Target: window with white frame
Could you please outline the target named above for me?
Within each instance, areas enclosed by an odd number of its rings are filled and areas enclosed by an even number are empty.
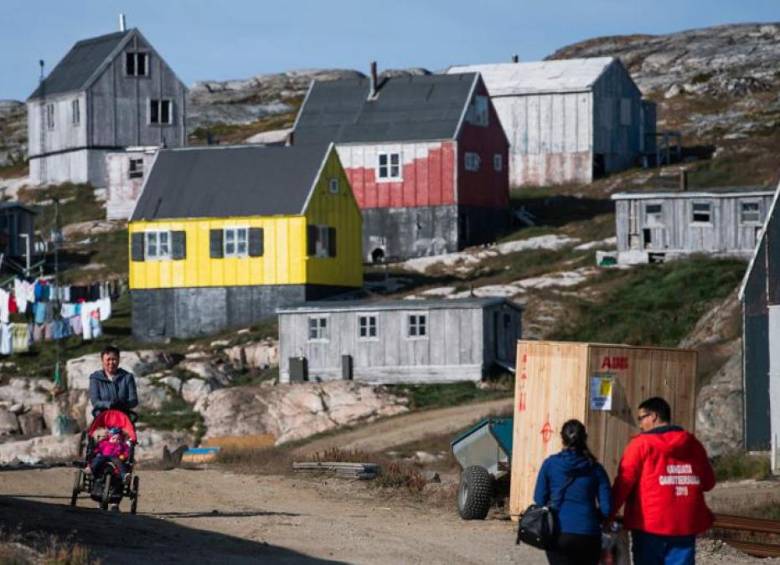
[[[149,99],[149,124],[173,124],[173,101],[166,99]]]
[[[339,192],[339,179],[334,177],[329,179],[329,183],[328,184],[329,188],[329,192],[332,194],[338,194]]]
[[[159,259],[171,259],[171,252],[170,242],[171,240],[170,231],[145,231],[145,258],[149,260]]]
[[[308,317],[308,340],[328,340],[328,321],[327,317]]]
[[[80,101],[77,99],[71,101],[72,121],[72,125],[80,125]]]
[[[401,179],[401,166],[400,153],[396,152],[389,153],[383,152],[378,154],[378,167],[377,178],[380,180],[397,180]]]
[[[488,97],[481,95],[475,95],[471,103],[467,115],[467,121],[473,125],[486,126],[489,124],[489,112]]]
[[[148,53],[142,52],[126,52],[126,75],[135,77],[148,76]]]
[[[658,203],[650,203],[645,205],[645,216],[647,225],[663,225],[663,211],[662,204]]]
[[[692,205],[692,223],[711,223],[711,218],[712,214],[711,203],[707,202],[694,202]]]
[[[129,165],[128,176],[130,179],[139,178],[143,178],[143,158],[129,158]]]
[[[742,202],[740,205],[740,219],[742,223],[760,223],[760,207],[759,202]]]
[[[358,336],[362,339],[371,339],[377,337],[377,315],[358,315]]]
[[[54,114],[55,111],[54,106],[55,105],[50,103],[46,105],[46,127],[49,129],[54,129],[55,125],[55,121]]]
[[[493,159],[493,163],[494,171],[499,172],[503,170],[503,155],[501,154],[494,154]]]
[[[248,256],[248,228],[244,227],[236,227],[232,228],[224,228],[223,241],[224,257],[243,257]]]
[[[407,319],[407,337],[412,338],[423,338],[427,337],[427,314],[410,314]]]
[[[475,172],[479,170],[480,166],[480,157],[478,153],[472,152],[466,152],[464,156],[464,166],[467,171],[471,171]]]

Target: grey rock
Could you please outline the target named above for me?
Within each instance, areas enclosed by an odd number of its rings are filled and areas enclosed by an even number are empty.
[[[163,447],[168,446],[193,445],[194,439],[190,432],[159,430],[151,428],[145,428],[138,431],[138,442],[136,452],[136,460],[143,461],[158,460],[162,459]]]
[[[9,410],[0,407],[0,436],[14,435],[20,432],[20,429],[17,417],[14,413]]]
[[[174,361],[162,352],[151,350],[121,352],[119,366],[134,374],[136,378],[170,367]],[[66,374],[69,388],[76,389],[89,390],[89,376],[94,372],[102,368],[99,352],[69,360],[66,365]]]
[[[707,384],[702,387],[697,397],[696,410],[696,434],[707,450],[709,456],[715,456],[743,447],[742,359],[741,350],[735,354],[718,370]]]
[[[136,380],[139,403],[139,408],[154,411],[160,410],[166,402],[172,400],[174,396],[170,389],[164,386],[156,386],[153,381],[146,377],[141,377]]]
[[[218,387],[215,382],[196,378],[192,378],[184,382],[181,388],[181,397],[188,403],[194,405],[198,404],[201,400],[206,398],[210,393]]]
[[[42,436],[27,440],[0,444],[0,465],[16,462],[27,463],[38,463],[44,461],[65,461],[75,459],[78,455],[80,440],[80,434],[60,436]]]
[[[233,365],[248,368],[265,368],[278,366],[279,345],[277,340],[269,339],[251,342],[225,349],[224,352]]]
[[[45,423],[41,413],[37,411],[30,411],[17,416],[21,430],[23,435],[28,436],[34,436],[41,435],[45,429]]]

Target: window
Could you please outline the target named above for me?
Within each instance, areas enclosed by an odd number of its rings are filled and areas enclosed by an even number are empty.
[[[55,125],[54,114],[54,104],[46,104],[46,127],[49,129],[54,129]]]
[[[620,98],[620,122],[622,126],[631,126],[632,122],[632,116],[631,99],[627,98]]]
[[[244,257],[248,255],[248,228],[224,228],[224,257]]]
[[[129,161],[129,172],[128,176],[130,179],[137,178],[143,178],[143,159],[135,159],[131,158]]]
[[[400,153],[378,153],[378,180],[397,180],[401,179]]]
[[[645,204],[645,210],[646,224],[651,225],[662,225],[663,221],[662,204]]]
[[[148,54],[141,52],[126,52],[126,76],[148,76]]]
[[[758,202],[742,202],[740,206],[740,217],[742,223],[760,223],[760,206]]]
[[[711,223],[711,203],[694,202],[692,206],[692,221],[695,223]]]
[[[358,334],[360,339],[369,339],[377,337],[377,317],[374,315],[362,315],[358,317]]]
[[[308,256],[325,258],[330,257],[336,257],[337,250],[336,241],[336,228],[325,226],[310,225],[306,228],[308,232],[307,251]]]
[[[489,124],[488,96],[476,95],[472,101],[467,112],[467,121],[473,125],[486,126]]]
[[[412,338],[422,338],[427,337],[427,314],[408,315],[407,333],[407,337]]]
[[[80,104],[78,99],[71,101],[72,119],[72,125],[80,125]]]
[[[464,156],[464,166],[467,171],[478,171],[480,166],[480,158],[479,154],[472,152],[466,152]]]
[[[145,257],[150,260],[157,259],[171,259],[170,240],[170,231],[147,231],[145,234]]]
[[[327,317],[310,317],[308,320],[308,340],[328,340],[327,325]]]
[[[333,178],[329,179],[329,192],[332,194],[338,194],[339,192],[339,179],[337,178]]]
[[[168,100],[150,99],[149,104],[149,124],[173,124],[172,101]]]
[[[499,172],[503,170],[503,158],[502,154],[494,154],[493,161],[493,163],[494,171]]]

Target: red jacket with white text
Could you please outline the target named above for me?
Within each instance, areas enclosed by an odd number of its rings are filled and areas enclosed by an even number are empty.
[[[678,536],[699,534],[710,528],[713,522],[713,516],[704,499],[704,494],[715,486],[715,477],[704,447],[693,435],[676,426],[664,426],[635,436],[626,447],[613,486],[613,513],[617,512],[625,502],[624,528],[660,535]]]

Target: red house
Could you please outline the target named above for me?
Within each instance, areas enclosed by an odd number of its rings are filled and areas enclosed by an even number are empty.
[[[377,77],[374,69],[371,77],[312,83],[297,117],[293,134],[294,144],[334,142],[363,215],[363,250],[367,261],[378,261],[440,254],[491,241],[506,227],[508,220],[508,142],[479,73]]]

